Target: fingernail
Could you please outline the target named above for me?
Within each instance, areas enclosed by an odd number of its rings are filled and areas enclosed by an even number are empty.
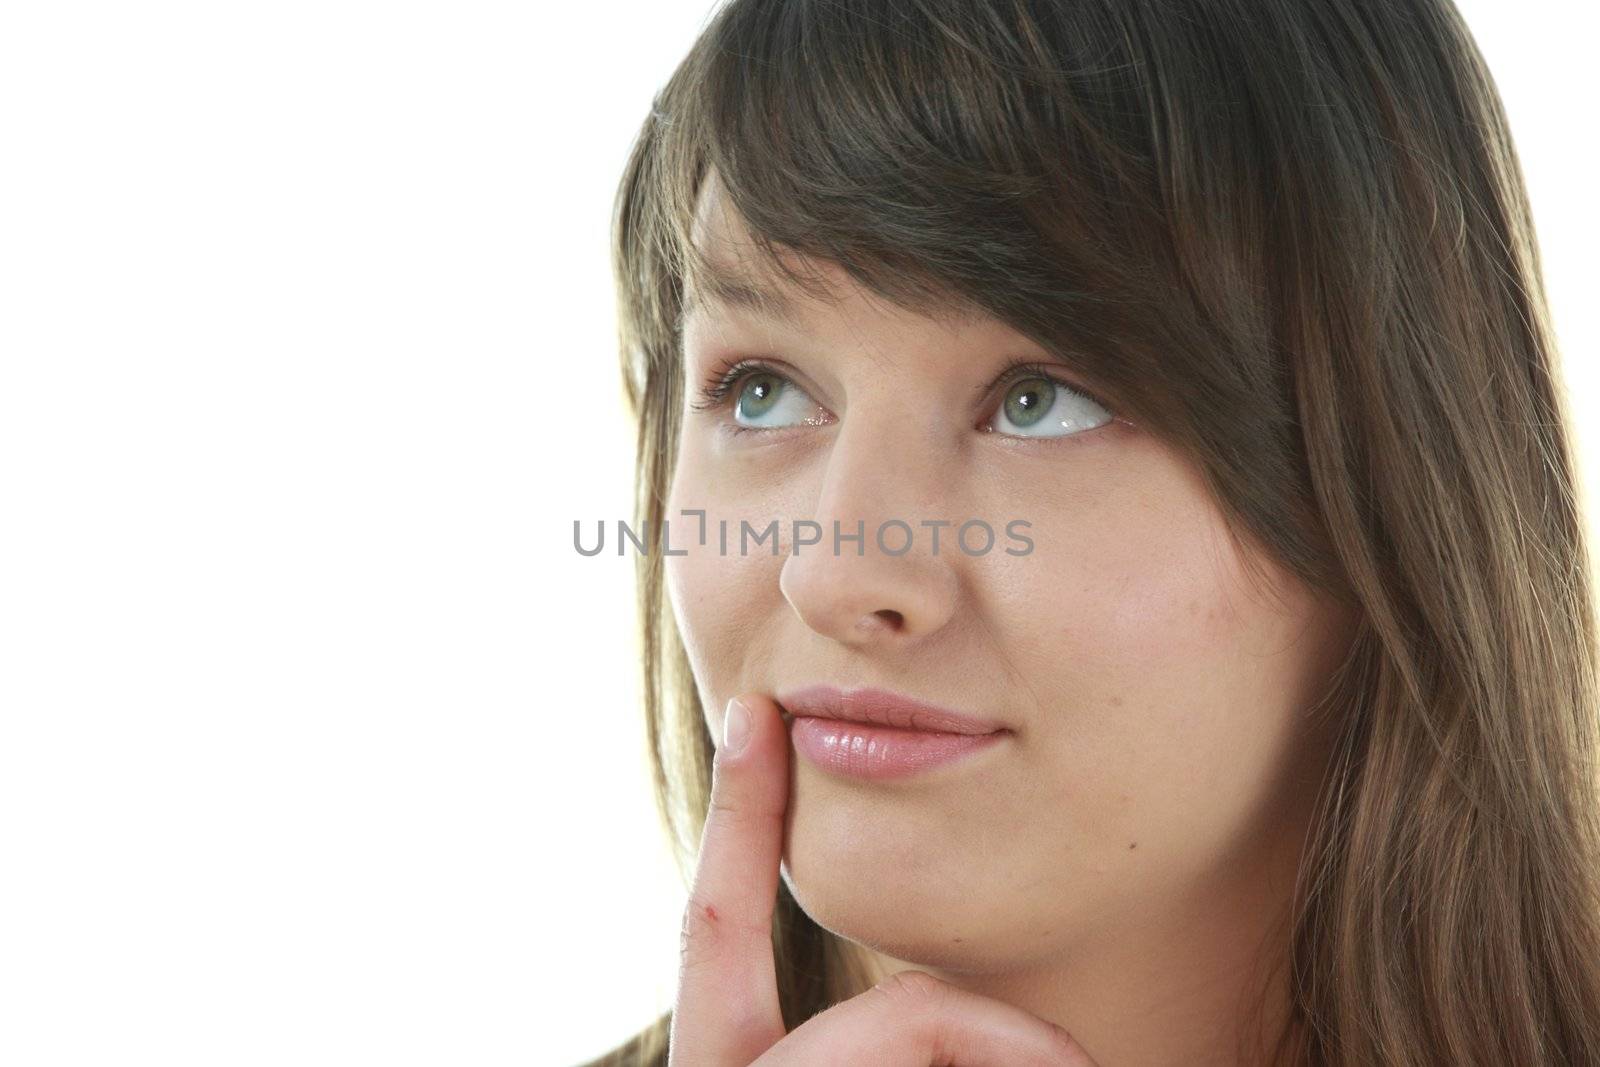
[[[728,702],[725,715],[723,738],[723,748],[729,756],[735,756],[744,748],[750,734],[750,712],[737,697]]]

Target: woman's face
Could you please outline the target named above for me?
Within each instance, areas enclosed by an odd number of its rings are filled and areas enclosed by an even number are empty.
[[[838,301],[821,304],[789,288],[796,323],[700,299],[685,320],[686,411],[667,514],[674,527],[666,563],[670,599],[714,738],[728,699],[748,689],[773,694],[812,683],[885,688],[1004,723],[1012,731],[980,754],[908,778],[865,782],[794,759],[783,876],[804,910],[825,928],[902,961],[975,970],[1039,963],[1150,917],[1185,914],[1226,893],[1295,835],[1327,750],[1303,714],[1345,649],[1351,622],[1269,563],[1274,589],[1256,589],[1194,467],[1147,434],[1088,402],[995,380],[1018,358],[1050,362],[1046,351],[994,320],[943,323],[897,311],[865,296],[830,265]],[[741,225],[712,186],[702,204],[695,239],[732,273],[752,262]],[[718,407],[692,410],[701,384],[726,360],[759,356],[780,379],[746,377]],[[970,554],[953,545],[954,530],[969,518],[985,520],[998,536],[991,551]],[[914,528],[912,549],[898,556],[879,550],[871,533],[892,518]],[[759,532],[776,519],[784,543],[739,549],[740,520]],[[814,520],[825,533],[821,544],[789,551],[794,520]],[[835,519],[846,534],[866,527],[865,550],[830,542]],[[949,520],[936,555],[923,520]],[[705,510],[705,546],[684,509]],[[1033,550],[1010,538],[1005,530],[1020,519]],[[719,551],[717,527],[727,522],[728,550]]]

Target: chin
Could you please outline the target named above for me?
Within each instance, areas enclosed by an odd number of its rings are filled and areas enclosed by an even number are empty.
[[[896,856],[856,852],[847,841],[842,847],[816,850],[802,846],[787,849],[781,876],[798,905],[813,922],[839,937],[906,964],[958,973],[997,973],[1012,970],[1042,949],[1038,926],[1010,905],[1016,903],[993,897],[993,880],[978,878],[976,884],[988,883],[991,893],[973,889],[973,868],[967,864],[966,878],[943,878],[926,861],[916,866],[901,863]]]

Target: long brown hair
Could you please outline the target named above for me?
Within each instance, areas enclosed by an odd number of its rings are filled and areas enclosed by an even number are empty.
[[[717,10],[644,119],[617,195],[613,245],[625,390],[638,426],[636,524],[660,529],[683,403],[679,324],[686,278],[712,277],[689,237],[698,192],[712,173],[780,276],[810,289],[780,255],[831,261],[869,290],[911,310],[978,309],[1066,356],[1102,401],[1196,461],[1229,524],[1309,583],[1359,607],[1360,631],[1326,704],[1339,738],[1300,871],[1287,954],[1291,1018],[1276,1053],[1304,1064],[1600,1064],[1600,785],[1592,567],[1571,430],[1523,178],[1500,97],[1462,17],[1448,0],[733,0]],[[659,552],[638,556],[647,731],[660,813],[688,878],[706,813],[713,746],[664,588]],[[791,1029],[827,1006],[845,953],[780,887],[773,932],[782,1012]],[[598,1063],[665,1063],[669,1013]]]

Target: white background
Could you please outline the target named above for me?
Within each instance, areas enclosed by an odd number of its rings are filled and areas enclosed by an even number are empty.
[[[7,1064],[568,1064],[609,1047],[671,1004],[683,888],[668,865],[647,790],[633,640],[631,558],[576,556],[571,521],[627,517],[633,444],[621,410],[607,246],[610,205],[628,146],[650,101],[711,10],[706,0],[553,5],[464,3],[82,4],[7,4],[0,23],[0,1056]],[[1592,24],[1583,4],[1473,0],[1461,3],[1498,78],[1528,174],[1569,381],[1582,420],[1597,413]]]

